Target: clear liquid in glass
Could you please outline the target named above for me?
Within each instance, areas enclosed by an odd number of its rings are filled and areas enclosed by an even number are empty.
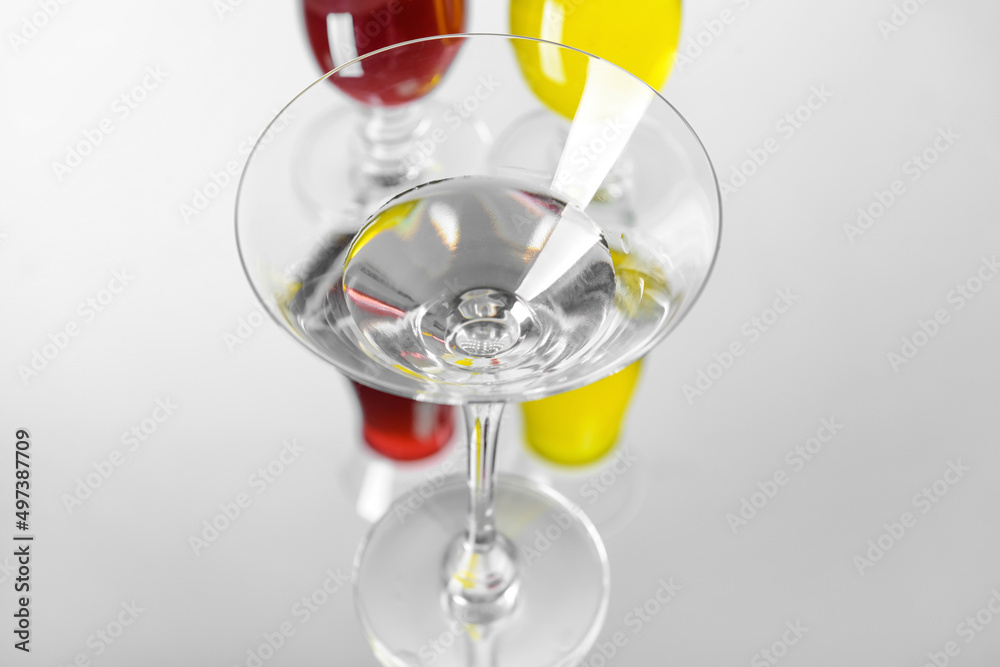
[[[335,359],[347,353],[431,385],[458,390],[484,384],[506,396],[521,395],[531,387],[620,364],[634,346],[646,344],[677,308],[678,284],[669,280],[669,256],[630,230],[627,234],[602,229],[583,212],[542,188],[504,178],[471,176],[423,184],[393,199],[371,218],[349,247],[321,249],[291,309],[302,334],[322,352]]]

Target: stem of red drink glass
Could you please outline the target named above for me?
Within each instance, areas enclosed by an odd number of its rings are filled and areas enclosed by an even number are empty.
[[[369,107],[359,137],[361,142],[360,171],[369,185],[377,188],[396,187],[416,178],[425,157],[417,152],[415,142],[426,130],[429,120],[417,102],[392,107],[378,106]]]
[[[476,625],[491,623],[510,613],[514,605],[518,586],[515,551],[509,541],[497,532],[494,515],[497,471],[496,467],[497,433],[505,403],[472,403],[464,407],[469,441],[468,481],[470,498],[469,521],[466,532],[457,538],[448,551],[444,573],[452,611],[459,620]]]

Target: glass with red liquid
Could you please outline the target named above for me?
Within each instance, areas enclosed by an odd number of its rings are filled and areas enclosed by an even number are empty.
[[[392,501],[408,490],[447,474],[462,470],[464,465],[457,461],[463,455],[462,448],[447,448],[455,431],[455,410],[453,406],[421,402],[376,390],[356,382],[351,382],[361,410],[361,433],[364,445],[353,448],[346,463],[342,468],[342,487],[361,518],[375,522],[387,512]]]
[[[352,382],[360,404],[363,419],[362,432],[365,442],[379,454],[395,461],[414,461],[430,457],[441,451],[450,440],[454,432],[454,409],[450,406],[421,402],[387,393]]]
[[[465,25],[465,8],[463,0],[303,0],[306,30],[313,53],[324,73],[363,55],[402,42],[425,37],[463,32]],[[435,52],[419,59],[407,58],[401,53],[389,54],[393,71],[365,72],[360,62],[352,66],[353,76],[329,79],[340,89],[361,103],[375,107],[385,107],[410,103],[420,98],[436,85],[453,60],[459,47],[459,41],[441,40],[429,45]]]
[[[364,62],[352,60],[397,43],[427,37],[464,32],[466,23],[465,0],[302,0],[305,30],[312,53],[323,73],[342,66],[341,75],[328,80],[353,103],[339,112],[356,115],[354,122],[344,122],[342,117],[333,117],[310,133],[311,140],[298,163],[305,182],[313,185],[304,188],[311,205],[328,217],[361,216],[360,223],[403,184],[417,185],[436,169],[445,154],[461,150],[464,145],[489,143],[490,137],[481,123],[463,121],[457,125],[444,117],[450,106],[423,99],[439,86],[460,50],[462,39],[433,40],[420,46],[420,58],[389,51],[384,58],[389,68],[366,71]],[[333,149],[345,146],[343,132],[352,132],[349,156]]]
[[[346,66],[342,75],[328,79],[348,99],[307,132],[297,163],[302,197],[324,224],[352,235],[381,203],[384,193],[409,181],[417,182],[432,166],[433,158],[419,142],[442,124],[441,105],[422,101],[442,80],[459,51],[462,40],[443,40],[423,44],[419,58],[389,52],[390,66],[366,72],[361,62]],[[363,440],[371,451],[356,451],[346,484],[361,515],[375,521],[399,491],[413,482],[405,479],[439,463],[440,454],[455,433],[454,407],[415,401],[372,389],[355,382],[353,386],[361,409]],[[301,0],[307,41],[320,69],[324,73],[364,55],[398,43],[424,37],[464,32],[466,21],[465,0]],[[474,122],[463,128],[449,128],[449,141],[457,148],[470,141],[468,130],[483,134]],[[345,142],[341,133],[354,132],[353,141]],[[352,154],[343,155],[344,143],[352,145]],[[355,116],[352,122],[343,122],[346,114]]]

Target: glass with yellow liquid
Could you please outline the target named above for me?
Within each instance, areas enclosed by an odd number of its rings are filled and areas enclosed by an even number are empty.
[[[568,45],[594,54],[624,68],[654,88],[663,88],[672,67],[679,41],[682,12],[681,0],[510,0],[510,32]],[[585,466],[601,461],[613,449],[620,436],[628,405],[639,379],[641,360],[616,374],[588,386],[556,396],[522,404],[524,437],[528,447],[545,460],[567,466]],[[521,42],[514,44],[518,64],[530,89],[554,114],[536,114],[520,122],[520,136],[498,140],[498,156],[506,145],[511,152],[524,151],[526,137],[543,137],[566,131],[562,119],[573,117],[584,93],[584,59],[575,59],[558,47],[538,42]],[[588,210],[597,218],[614,218],[619,226],[626,230],[632,218],[631,182],[641,168],[623,154],[601,186]],[[660,140],[655,128],[639,127],[635,132],[644,133],[643,142]]]
[[[569,466],[585,465],[602,459],[614,446],[618,440],[629,402],[639,379],[641,362],[636,362],[614,375],[582,388],[547,398],[521,404],[525,441],[534,452],[548,461]]]
[[[512,34],[537,38],[566,45],[594,54],[627,70],[658,90],[665,84],[674,60],[679,40],[682,13],[681,0],[510,0],[510,29]],[[585,79],[578,69],[586,66],[586,61],[569,57],[565,51],[540,43],[516,43],[515,50],[521,70],[529,86],[540,100],[563,117],[572,117],[581,96]]]

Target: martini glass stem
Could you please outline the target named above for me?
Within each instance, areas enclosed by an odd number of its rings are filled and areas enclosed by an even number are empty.
[[[505,403],[473,403],[465,406],[465,413],[470,446],[468,466],[471,511],[467,538],[470,545],[480,548],[492,547],[496,539],[496,531],[494,514],[495,502],[497,437],[500,420]]]
[[[516,555],[513,545],[497,531],[494,514],[496,502],[496,467],[497,435],[505,403],[469,403],[464,408],[469,441],[468,486],[469,490],[469,508],[467,529],[453,542],[446,555],[444,571],[450,610],[457,619],[471,625],[486,625],[501,619],[512,611],[518,590]]]

